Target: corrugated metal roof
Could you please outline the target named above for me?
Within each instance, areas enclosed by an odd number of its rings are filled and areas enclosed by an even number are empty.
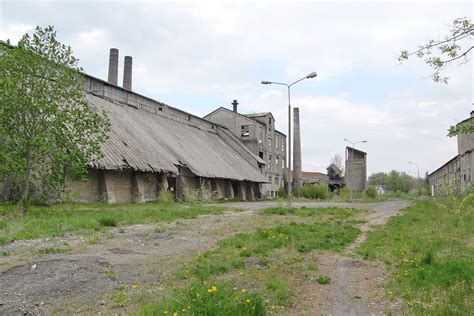
[[[244,158],[216,133],[200,129],[180,121],[174,120],[126,105],[118,104],[91,94],[87,94],[87,99],[90,105],[97,110],[106,112],[112,125],[109,139],[103,146],[104,157],[92,164],[97,168],[112,170],[130,168],[140,171],[153,172],[170,172],[178,174],[178,166],[186,166],[195,174],[202,177],[228,179],[257,182],[267,182],[266,178],[248,161]]]

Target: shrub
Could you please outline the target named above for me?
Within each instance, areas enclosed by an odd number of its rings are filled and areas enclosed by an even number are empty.
[[[368,198],[370,198],[375,199],[377,196],[377,191],[375,187],[371,186],[369,187],[368,187],[365,193]]]
[[[117,220],[113,218],[107,217],[103,217],[105,218],[100,218],[98,221],[101,226],[116,227],[117,225]]]
[[[317,184],[319,185],[308,185],[304,186],[301,190],[301,195],[306,198],[311,199],[327,199],[329,195],[328,189],[327,185],[321,184]]]
[[[173,193],[168,190],[163,189],[163,190],[160,191],[158,197],[157,196],[157,201],[160,203],[170,203],[174,201],[174,198]]]
[[[278,193],[278,197],[282,198],[286,198],[287,196],[287,189],[286,191],[285,187],[280,187],[278,190],[277,195]]]
[[[320,276],[316,278],[316,280],[319,284],[326,285],[324,284],[329,284],[331,280],[331,278],[327,276]]]

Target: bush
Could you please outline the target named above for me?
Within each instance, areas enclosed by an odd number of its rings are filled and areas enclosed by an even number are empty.
[[[174,201],[174,198],[173,193],[168,190],[163,189],[163,190],[160,191],[158,197],[157,196],[157,201],[160,203],[170,203]]]
[[[370,198],[375,199],[377,196],[377,191],[375,187],[373,186],[369,186],[371,187],[368,187],[365,193],[368,198]]]
[[[309,185],[303,186],[303,187],[300,194],[305,198],[312,199],[327,199],[329,195],[328,189],[327,185],[323,184],[320,184],[316,185]]]
[[[277,195],[278,193],[278,197],[282,198],[286,198],[287,196],[287,189],[286,191],[285,187],[280,187],[278,190]]]
[[[98,221],[101,226],[117,227],[117,220],[113,218],[107,217],[103,217],[105,218],[100,218]]]

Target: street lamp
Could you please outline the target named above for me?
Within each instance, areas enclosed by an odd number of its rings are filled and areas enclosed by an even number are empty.
[[[363,140],[355,142],[353,142],[347,139],[345,139],[343,140],[352,144],[352,149],[355,149],[355,144],[362,143],[367,143],[367,140]],[[349,188],[350,194],[350,199],[352,202],[352,190],[353,189]],[[347,176],[347,174],[348,170],[346,168],[346,178],[351,178]],[[353,157],[353,150],[352,152],[352,159]],[[350,167],[349,169],[351,169]]]
[[[352,144],[352,148],[354,149],[355,148],[355,144],[362,143],[367,143],[367,141],[365,140],[354,142],[351,141],[347,139],[345,139],[343,140]]]
[[[311,79],[317,76],[317,72],[312,72],[304,77],[294,82],[289,84],[285,83],[269,81],[261,81],[261,83],[266,85],[271,84],[283,85],[287,87],[288,95],[288,143],[287,147],[288,155],[288,181],[287,196],[288,194],[287,201],[287,205],[290,210],[291,206],[291,184],[292,180],[291,167],[291,108],[290,89],[293,85],[305,79]]]

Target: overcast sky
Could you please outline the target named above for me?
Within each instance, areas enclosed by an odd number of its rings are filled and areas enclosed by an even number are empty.
[[[429,79],[432,70],[415,58],[400,66],[397,57],[401,49],[413,49],[430,38],[439,38],[446,34],[453,19],[466,16],[472,19],[472,2],[353,2],[347,3],[337,2],[237,2],[204,3],[167,2],[57,1],[14,1],[0,0],[0,39],[15,42],[25,33],[33,31],[35,26],[54,25],[60,41],[70,45],[87,73],[106,80],[109,48],[115,47],[120,49],[119,83],[121,79],[124,55],[134,56],[133,89],[142,94],[202,117],[220,106],[231,108],[233,98],[239,101],[239,113],[270,111],[275,115],[277,129],[287,134],[287,102],[286,87],[260,84],[261,80],[292,82],[313,71],[319,73],[317,78],[303,81],[292,88],[292,105],[300,107],[302,131],[303,170],[325,172],[331,158],[338,152],[344,157],[345,137],[353,141],[368,140],[355,146],[368,153],[368,173],[396,169],[416,176],[416,167],[407,163],[411,161],[419,163],[421,176],[426,171],[431,172],[457,154],[456,140],[446,137],[448,127],[467,117],[472,108],[473,75],[471,63],[449,67],[445,72],[450,78],[449,85],[437,84]]]

